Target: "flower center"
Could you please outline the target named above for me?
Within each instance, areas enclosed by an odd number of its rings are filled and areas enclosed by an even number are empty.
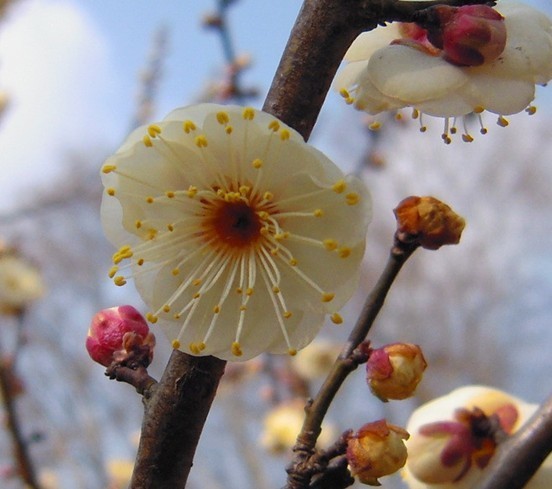
[[[261,235],[261,220],[253,208],[248,203],[243,201],[233,202],[219,201],[213,211],[212,216],[206,224],[211,231],[216,235],[218,242],[222,242],[227,246],[233,248],[242,248],[247,247],[255,243]]]

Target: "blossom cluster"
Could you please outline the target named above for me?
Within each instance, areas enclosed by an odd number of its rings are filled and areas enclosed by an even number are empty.
[[[473,113],[479,118],[481,133],[487,133],[479,114],[486,111],[498,114],[498,124],[504,126],[509,123],[504,116],[524,111],[534,113],[535,109],[531,104],[535,96],[535,84],[545,85],[552,77],[552,21],[544,14],[528,6],[506,0],[502,0],[494,9],[478,6],[489,10],[474,20],[474,6],[458,7],[455,14],[442,14],[443,10],[451,7],[436,7],[436,17],[444,20],[438,29],[428,31],[414,24],[393,23],[362,34],[352,44],[345,57],[348,63],[336,78],[335,87],[355,107],[371,114],[411,107],[415,118],[419,117],[421,131],[426,130],[422,114],[445,118],[444,141],[450,143],[452,134],[456,133],[456,118],[464,118],[462,139],[467,142],[473,141],[464,117]],[[506,40],[502,44],[500,23],[504,24]],[[487,12],[498,12],[503,21]],[[474,37],[481,41],[474,49]],[[377,121],[372,128],[380,126]]]

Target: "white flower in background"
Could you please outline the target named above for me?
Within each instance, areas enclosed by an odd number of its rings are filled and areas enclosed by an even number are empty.
[[[251,108],[202,104],[174,110],[160,123],[137,129],[103,166],[102,177],[105,189],[102,205],[102,220],[107,237],[118,247],[110,273],[116,284],[123,285],[129,276],[134,276],[138,291],[151,309],[148,320],[159,323],[176,348],[198,355],[213,355],[225,359],[248,359],[264,352],[293,354],[312,340],[328,314],[335,323],[342,321],[338,311],[356,290],[371,209],[368,191],[358,178],[345,176],[326,156],[304,142],[299,134],[270,115]],[[120,264],[127,259],[131,269]]]
[[[537,409],[537,405],[529,404],[500,390],[482,386],[465,386],[423,405],[414,411],[406,427],[411,437],[406,443],[408,451],[408,460],[402,474],[405,481],[410,489],[473,489],[485,470],[496,449],[496,444],[493,438],[482,430],[481,417],[497,415],[502,430],[508,434],[515,433]],[[552,457],[549,457],[526,486],[529,489],[546,489],[552,487]]]
[[[265,417],[263,423],[263,429],[260,440],[261,445],[268,451],[275,455],[282,454],[290,451],[295,444],[302,427],[305,416],[305,405],[304,400],[298,399],[294,399],[282,403],[271,409]],[[336,430],[331,423],[324,422],[321,433],[317,441],[317,445],[323,448],[328,447],[337,438],[337,434]]]
[[[462,9],[483,8],[473,6],[456,8],[456,17],[451,22],[448,12],[452,7],[436,6],[437,18],[444,10],[446,19],[437,33],[426,31],[415,25],[394,23],[362,34],[352,44],[345,57],[348,63],[337,76],[334,86],[356,108],[372,114],[412,107],[414,118],[420,116],[420,129],[426,131],[421,114],[445,118],[443,138],[448,144],[451,140],[450,135],[456,133],[456,119],[472,113],[478,115],[482,133],[487,133],[479,114],[486,111],[498,114],[498,124],[504,126],[509,123],[504,116],[525,110],[532,115],[536,108],[530,105],[535,95],[535,84],[545,85],[552,77],[552,22],[546,15],[528,6],[507,1],[500,1],[495,8],[504,18],[506,41],[502,52],[496,57],[497,45],[501,51],[500,21],[479,18],[474,21],[471,13],[464,14]],[[466,45],[472,42],[474,31],[481,40],[490,36],[491,50],[483,44],[465,50]],[[469,142],[473,139],[464,120],[462,140]],[[379,127],[379,123],[375,122],[373,128]]]
[[[44,294],[45,288],[42,277],[37,268],[21,257],[10,251],[0,251],[0,313],[12,314],[17,313]]]

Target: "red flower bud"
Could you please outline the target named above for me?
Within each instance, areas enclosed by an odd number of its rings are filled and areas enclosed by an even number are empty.
[[[352,475],[356,477],[364,484],[376,486],[380,485],[378,478],[394,473],[405,465],[407,457],[407,452],[404,442],[410,436],[405,430],[397,426],[390,424],[385,420],[381,420],[366,424],[348,440],[347,457]]]
[[[367,375],[367,381],[373,393],[384,402],[390,399],[398,400],[405,399],[413,395],[417,386],[421,380],[427,364],[419,346],[414,344],[396,343],[372,351],[366,365]]]
[[[114,362],[124,363],[132,357],[139,355],[141,366],[148,366],[153,357],[153,349],[155,345],[155,336],[149,332],[149,326],[143,317],[134,307],[127,305],[102,310],[93,317],[86,341],[86,348],[91,358],[98,363],[107,367]]]
[[[428,39],[435,46],[443,50],[445,59],[454,64],[462,66],[478,66],[494,60],[500,56],[505,49],[507,34],[504,19],[500,13],[485,5],[472,5],[460,7],[451,7],[442,5],[434,8],[436,16],[436,23],[428,27]]]

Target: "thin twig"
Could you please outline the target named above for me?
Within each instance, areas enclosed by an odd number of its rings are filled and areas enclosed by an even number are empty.
[[[388,292],[397,275],[404,264],[417,247],[397,241],[391,252],[384,270],[366,301],[360,316],[343,349],[314,400],[307,405],[305,421],[294,448],[295,456],[292,464],[288,469],[288,478],[287,489],[307,489],[314,472],[311,459],[314,454],[316,441],[321,431],[322,422],[336,394],[346,378],[360,363],[356,358],[356,349],[365,339],[374,321],[382,307]]]
[[[492,459],[476,489],[521,489],[531,479],[542,463],[552,451],[552,396],[550,396],[520,430],[500,445],[496,454]]]
[[[28,444],[23,435],[15,403],[13,384],[14,378],[13,363],[9,360],[5,358],[0,349],[0,396],[6,415],[5,423],[12,440],[14,457],[18,475],[23,481],[29,489],[40,489],[40,485],[36,476],[35,470],[30,457],[28,449]]]

